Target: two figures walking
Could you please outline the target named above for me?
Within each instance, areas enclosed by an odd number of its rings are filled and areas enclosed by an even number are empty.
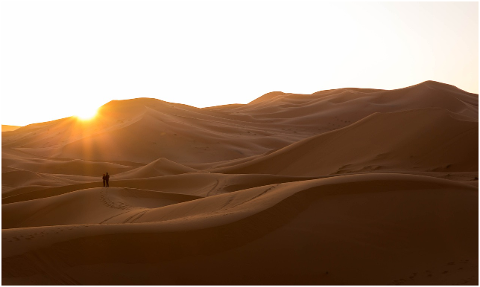
[[[106,174],[103,174],[103,186],[105,187],[109,187],[109,177],[110,177],[107,171]]]

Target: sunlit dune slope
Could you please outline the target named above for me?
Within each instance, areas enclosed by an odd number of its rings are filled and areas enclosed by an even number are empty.
[[[478,171],[478,123],[456,117],[456,115],[441,109],[424,109],[391,113],[376,113],[347,127],[313,137],[293,144],[262,157],[258,157],[250,161],[229,167],[216,169],[212,171],[228,173],[251,173],[313,176],[317,176],[350,172],[365,172],[377,170],[412,171]]]
[[[21,127],[21,126],[4,125],[3,125],[2,124],[2,128],[1,131],[4,132],[12,131],[17,129]]]

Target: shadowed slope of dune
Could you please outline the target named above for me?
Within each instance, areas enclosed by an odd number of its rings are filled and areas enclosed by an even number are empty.
[[[375,114],[347,127],[301,141],[262,157],[258,157],[248,162],[225,168],[214,169],[215,172],[234,173],[251,173],[274,174],[297,176],[315,176],[349,172],[361,172],[374,170],[423,171],[443,170],[452,171],[477,171],[478,159],[478,123],[457,119],[452,113],[439,109],[425,109],[383,114]]]
[[[18,169],[37,172],[55,174],[65,174],[89,176],[97,176],[107,171],[114,174],[133,169],[133,167],[120,164],[105,162],[95,162],[78,159],[66,160],[60,160],[40,158],[32,158],[16,159],[2,158],[2,165]]]
[[[391,284],[414,272],[420,273],[426,270],[444,271],[439,263],[470,261],[474,269],[477,248],[476,231],[477,194],[474,188],[458,183],[421,176],[371,174],[365,175],[345,176],[261,187],[155,208],[139,217],[130,224],[71,225],[46,227],[4,229],[3,282],[27,284],[34,282],[48,284],[68,283],[91,284],[153,284],[291,284],[295,283],[324,284]],[[456,282],[456,275],[447,281],[440,275],[435,274],[428,282]],[[60,197],[65,201],[79,193]],[[454,242],[456,248],[443,248]],[[23,249],[10,248],[21,243]],[[128,270],[130,278],[120,275]],[[76,204],[86,204],[77,199]],[[408,216],[401,210],[409,210]],[[21,267],[15,262],[24,262]],[[34,205],[27,202],[19,204]]]
[[[57,196],[3,205],[2,210],[2,229],[25,227],[48,226],[84,224],[94,224],[127,223],[131,220],[135,220],[142,216],[150,208],[155,208],[180,202],[196,199],[199,197],[178,194],[128,188],[106,188],[99,187],[95,188],[85,189],[75,191]]]
[[[187,173],[196,171],[195,169],[177,163],[164,158],[160,158],[145,165],[119,174],[115,177],[119,179],[138,178],[146,178],[164,175],[171,175]]]
[[[11,196],[12,194],[11,190],[22,187],[35,186],[42,186],[47,187],[58,186],[62,186],[92,181],[92,177],[86,177],[74,175],[51,174],[47,173],[43,173],[21,170],[13,168],[9,168],[9,171],[2,171],[2,198],[5,199],[5,196]]]

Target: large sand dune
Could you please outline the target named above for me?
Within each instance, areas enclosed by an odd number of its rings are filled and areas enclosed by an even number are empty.
[[[221,168],[216,171],[232,173],[253,173],[316,176],[322,176],[342,173],[361,172],[376,170],[401,171],[407,172],[424,171],[477,171],[478,145],[478,123],[467,120],[459,120],[451,113],[442,109],[419,109],[393,113],[376,113],[346,127],[303,140],[259,158],[226,168]]]
[[[323,91],[307,95],[271,92],[245,105],[236,104],[202,109],[145,98],[111,102],[103,106],[95,119],[85,123],[73,117],[25,126],[2,134],[2,284],[9,284],[288,284],[343,285],[380,284],[478,284],[478,95],[468,93],[446,84],[428,81],[414,86],[396,90],[361,89],[351,88]],[[101,175],[110,172],[110,187],[102,187]]]

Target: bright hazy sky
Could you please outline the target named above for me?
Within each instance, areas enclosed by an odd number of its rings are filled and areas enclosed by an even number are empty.
[[[149,97],[201,107],[233,103],[246,103],[270,91],[309,93],[327,89],[349,87],[394,89],[412,85],[427,80],[434,80],[454,85],[469,92],[478,93],[478,2],[366,2],[282,1],[178,1],[71,1],[40,1],[2,0],[0,4],[1,40],[0,68],[1,124],[23,125],[71,116],[102,105],[113,99]]]

